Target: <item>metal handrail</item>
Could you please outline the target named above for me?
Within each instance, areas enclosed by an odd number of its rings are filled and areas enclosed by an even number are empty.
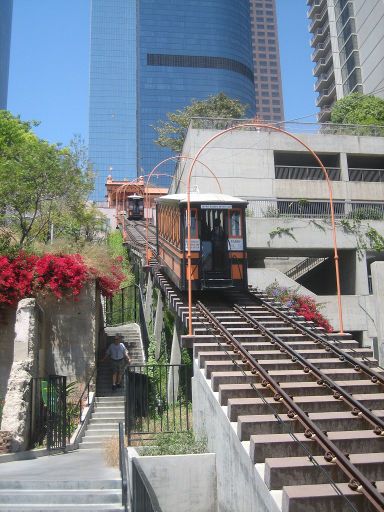
[[[84,395],[87,391],[87,404],[88,408],[91,404],[91,403],[89,399],[90,391],[90,386],[91,382],[95,376],[97,371],[97,366],[95,366],[87,382],[84,387],[83,391],[76,405],[79,409],[79,426],[83,425],[85,418],[82,418],[83,409],[84,409],[83,405],[83,401]],[[80,430],[79,430],[74,441],[75,443],[80,433]]]
[[[328,219],[330,213],[328,201],[322,200],[308,200],[273,198],[251,198],[247,197],[248,205],[247,210],[253,218],[297,218],[320,219]],[[343,201],[335,201],[335,218],[340,219],[345,219],[354,218],[355,213],[360,213],[359,219],[364,220],[379,220],[384,219],[384,202],[375,202]]]
[[[292,279],[296,279],[300,277],[311,270],[315,268],[326,260],[328,259],[328,257],[322,258],[323,257],[315,258],[308,257],[284,273]]]
[[[124,427],[122,422],[119,422],[119,466],[121,475],[122,485],[122,505],[126,512],[131,509],[131,500],[132,500],[129,482],[129,466],[127,462],[125,454],[124,431]]]
[[[145,505],[146,505],[146,509],[138,507],[138,512],[144,511],[147,512],[162,512],[159,502],[155,493],[147,477],[142,469],[139,464],[136,458],[133,458],[132,461],[133,467],[137,474],[143,486],[145,493],[145,498],[147,498]],[[133,497],[134,503],[134,508],[136,511],[135,502],[135,492]]]

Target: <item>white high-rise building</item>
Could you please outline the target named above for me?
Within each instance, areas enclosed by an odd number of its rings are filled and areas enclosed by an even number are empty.
[[[319,121],[323,122],[328,121],[330,116],[329,111],[335,101],[354,92],[361,92],[365,94],[371,94],[384,98],[384,0],[307,0],[310,23],[309,29],[312,34],[311,44],[313,48],[312,59],[315,64],[313,73],[316,78],[315,89],[318,93],[317,105],[320,109]]]

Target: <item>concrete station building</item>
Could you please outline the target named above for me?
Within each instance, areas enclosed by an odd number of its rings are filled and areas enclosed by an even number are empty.
[[[334,327],[338,328],[335,275],[328,189],[319,165],[305,148],[285,134],[257,128],[248,128],[230,132],[213,141],[199,156],[199,160],[210,167],[219,179],[223,192],[248,200],[247,237],[249,265],[249,282],[262,289],[276,279],[279,283],[296,288],[301,285],[301,293],[312,295],[325,306],[324,312]],[[384,252],[378,252],[370,248],[370,239],[365,235],[371,227],[384,236],[384,129],[345,126],[327,125],[286,125],[286,130],[294,132],[317,153],[328,170],[332,183],[337,232],[343,301],[344,328],[364,345],[373,344],[377,357],[379,353],[377,338],[384,335],[378,332],[379,314],[384,305],[379,289],[378,262],[384,260]],[[192,120],[183,149],[183,155],[193,156],[209,138],[236,121]],[[215,190],[217,186],[202,166],[196,164],[191,181],[201,193]],[[185,161],[179,164],[170,192],[183,192],[190,163]]]

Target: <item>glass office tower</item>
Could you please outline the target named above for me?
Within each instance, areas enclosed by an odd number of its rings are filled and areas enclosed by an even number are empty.
[[[0,109],[7,109],[8,82],[9,72],[9,64],[10,50],[11,34],[12,16],[13,0],[1,0],[0,3]]]
[[[169,151],[154,144],[156,136],[153,126],[161,119],[166,120],[166,114],[185,107],[194,99],[201,99],[222,92],[249,105],[248,115],[254,115],[255,108],[252,47],[249,0],[170,0],[166,2],[150,0],[92,0],[90,128],[90,158],[98,175],[94,200],[103,201],[106,177],[111,174],[114,180],[129,178],[148,173],[161,160],[170,155]]]

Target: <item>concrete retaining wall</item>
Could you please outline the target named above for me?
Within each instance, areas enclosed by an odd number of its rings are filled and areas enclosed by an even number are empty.
[[[209,450],[216,453],[216,467],[218,487],[218,511],[223,512],[279,512],[279,508],[263,480],[257,471],[248,454],[249,442],[241,443],[236,432],[236,424],[230,423],[224,408],[220,406],[217,399],[210,386],[210,381],[207,381],[195,361],[192,389],[193,395],[193,419],[194,429],[196,433],[207,437]]]
[[[381,262],[375,262],[371,265],[372,277],[372,284],[374,295],[375,300],[374,307],[375,305],[377,335],[378,345],[379,361],[381,365],[384,365],[384,262],[380,261]]]
[[[94,283],[88,283],[76,300],[68,300],[64,299],[60,301],[51,296],[38,300],[43,312],[43,326],[42,341],[40,349],[40,355],[41,363],[39,372],[41,376],[51,374],[66,375],[69,381],[84,381],[94,368],[98,344],[99,327],[102,320],[100,316],[100,296]]]
[[[152,486],[163,512],[217,512],[216,479],[215,454],[208,453],[204,454],[178,455],[172,456],[153,456],[137,457],[136,459]]]

